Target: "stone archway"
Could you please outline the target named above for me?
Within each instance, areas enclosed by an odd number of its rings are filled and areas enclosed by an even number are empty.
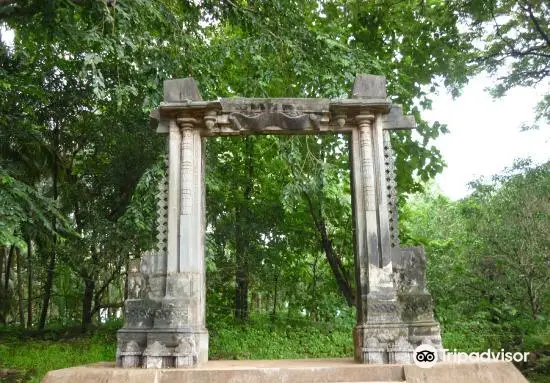
[[[356,361],[363,363],[411,363],[414,346],[428,343],[442,350],[439,325],[433,318],[432,299],[425,287],[425,256],[422,248],[401,248],[398,240],[395,182],[390,135],[391,130],[415,128],[414,118],[402,115],[402,108],[387,101],[385,77],[360,74],[356,79],[350,99],[304,99],[288,98],[266,99],[233,98],[216,101],[203,101],[193,79],[169,80],[164,83],[164,102],[152,113],[158,133],[167,134],[169,157],[165,181],[159,186],[160,200],[157,219],[159,230],[157,249],[142,256],[142,260],[131,263],[129,273],[129,296],[125,303],[125,325],[118,333],[117,366],[158,368],[167,367],[189,367],[208,361],[208,334],[205,324],[205,289],[204,248],[205,217],[204,168],[204,137],[249,134],[314,134],[326,132],[347,133],[352,136],[352,182],[357,294],[357,321],[353,335]]]

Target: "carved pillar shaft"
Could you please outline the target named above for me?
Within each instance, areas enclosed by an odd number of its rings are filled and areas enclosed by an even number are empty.
[[[365,228],[365,240],[367,243],[367,253],[369,265],[380,266],[379,232],[378,227],[377,208],[376,183],[375,156],[373,142],[373,122],[374,116],[370,114],[360,114],[355,118],[358,124],[360,144],[361,178],[361,184],[364,210],[361,212],[364,216]]]
[[[200,202],[199,187],[200,180],[196,176],[201,169],[200,156],[201,158],[201,145],[199,132],[194,129],[195,120],[191,118],[182,118],[177,120],[182,130],[181,153],[181,196],[180,237],[179,272],[194,272],[198,271],[198,251],[197,240],[200,233],[198,218]]]
[[[168,219],[167,260],[167,273],[174,273],[178,271],[178,255],[179,251],[178,247],[179,215],[179,198],[180,176],[180,149],[181,135],[180,130],[175,120],[171,120],[169,127],[169,154],[168,177]]]

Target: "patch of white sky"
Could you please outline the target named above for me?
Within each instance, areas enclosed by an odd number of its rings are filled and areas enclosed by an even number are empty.
[[[502,69],[493,75],[483,72],[470,79],[459,97],[454,100],[451,94],[441,87],[430,97],[433,101],[431,110],[424,110],[421,117],[431,123],[438,122],[447,125],[449,133],[441,135],[430,143],[440,150],[447,165],[441,174],[436,177],[436,182],[441,192],[452,199],[460,199],[471,193],[468,184],[472,181],[482,178],[487,179],[496,174],[502,173],[505,168],[511,167],[516,159],[530,158],[537,164],[550,161],[550,125],[539,122],[539,130],[522,131],[520,127],[532,125],[535,121],[535,107],[550,90],[550,79],[546,79],[534,87],[517,87],[510,90],[502,98],[493,98],[487,89],[494,87],[498,78],[506,75],[511,63],[507,62]],[[483,49],[485,41],[476,39],[472,44],[479,49]],[[494,20],[500,25],[508,22],[508,17],[502,16]],[[486,26],[486,34],[494,32],[495,24]],[[459,31],[467,32],[467,26],[459,24]],[[510,39],[518,32],[513,30],[508,32]]]
[[[493,99],[486,89],[495,85],[494,79],[486,73],[481,73],[470,80],[464,88],[461,96],[454,100],[448,92],[443,91],[433,97],[432,109],[422,112],[423,118],[432,123],[437,121],[446,125],[450,133],[442,135],[432,142],[442,153],[447,166],[442,173],[435,178],[442,193],[453,199],[465,197],[469,192],[468,183],[481,177],[489,177],[500,172],[507,167],[511,167],[516,158],[530,158],[539,164],[550,160],[550,126],[542,123],[538,130],[521,131],[520,127],[524,124],[532,124],[534,120],[534,107],[549,90],[549,81],[533,88],[518,87],[511,90],[503,98]]]

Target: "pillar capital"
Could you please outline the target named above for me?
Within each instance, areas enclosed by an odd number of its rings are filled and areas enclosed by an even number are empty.
[[[216,124],[217,120],[217,116],[218,114],[216,110],[207,110],[204,115],[203,119],[206,127],[208,130],[213,129]]]
[[[195,118],[187,116],[183,116],[185,117],[178,117],[176,120],[178,126],[182,129],[188,129],[196,127],[197,125],[198,120]]]
[[[366,124],[372,124],[372,121],[373,123],[375,117],[374,114],[370,113],[367,111],[362,111],[361,113],[355,116],[355,120],[359,125]]]

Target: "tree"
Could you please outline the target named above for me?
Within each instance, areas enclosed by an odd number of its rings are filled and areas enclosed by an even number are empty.
[[[420,119],[420,109],[431,106],[426,87],[435,89],[440,83],[457,91],[471,72],[468,62],[471,43],[457,28],[457,15],[444,4],[436,3],[423,7],[384,0],[374,2],[240,1],[191,3],[173,0],[84,1],[76,0],[8,0],[0,2],[0,16],[15,33],[14,46],[2,55],[0,89],[4,100],[0,121],[5,145],[1,157],[11,163],[8,174],[54,200],[57,208],[81,237],[62,242],[58,236],[40,237],[29,236],[35,256],[45,262],[30,262],[22,272],[45,278],[40,328],[46,323],[57,267],[72,275],[58,284],[73,284],[82,294],[82,323],[85,328],[96,311],[107,304],[103,292],[123,274],[124,260],[153,245],[139,239],[144,227],[128,227],[127,213],[136,203],[131,197],[141,176],[164,150],[162,138],[147,129],[148,112],[160,102],[163,79],[194,75],[205,98],[237,95],[251,97],[346,97],[356,73],[386,74],[393,101],[404,104],[405,111],[416,115],[422,140],[418,141],[405,132],[394,135],[399,186],[402,191],[418,190],[421,184],[411,177],[414,170],[423,180],[434,176],[444,165],[440,154],[429,141],[445,130],[440,124],[429,125]],[[319,160],[294,173],[279,158],[285,146],[284,139],[266,137],[210,142],[207,146],[209,226],[211,233],[210,271],[219,266],[231,268],[214,280],[235,298],[231,306],[244,320],[247,316],[250,289],[271,294],[276,312],[282,299],[298,301],[306,283],[294,294],[284,281],[332,272],[338,282],[322,281],[318,285],[331,286],[352,302],[353,278],[348,275],[351,265],[350,203],[346,184],[347,160],[345,140],[328,137],[295,140],[294,166],[305,162],[310,144]],[[289,180],[297,192],[283,204],[284,189]],[[329,263],[311,269],[321,250]],[[266,290],[258,288],[261,277],[274,276]],[[282,251],[276,254],[266,249],[268,242]],[[140,196],[157,193],[152,185]],[[289,261],[303,255],[303,262]],[[153,218],[146,214],[137,221]],[[51,216],[52,227],[59,223]],[[269,201],[267,209],[260,201]]]
[[[436,314],[450,339],[467,339],[459,342],[461,347],[507,347],[513,350],[521,347],[526,337],[547,327],[548,319],[546,315],[550,301],[550,292],[548,288],[549,244],[547,236],[550,221],[549,190],[550,163],[535,166],[528,161],[518,161],[509,169],[489,180],[478,180],[472,183],[473,194],[455,203],[436,193],[426,193],[411,199],[401,218],[407,242],[425,245],[428,259],[427,266],[428,283],[436,304]]]
[[[483,251],[497,270],[501,270],[509,286],[507,297],[516,308],[524,302],[528,303],[528,311],[534,321],[541,315],[550,276],[547,271],[550,264],[550,242],[546,234],[550,228],[550,202],[547,198],[550,194],[550,163],[532,167],[530,161],[518,161],[502,175],[494,177],[492,185],[475,184],[475,191],[473,197],[488,201],[476,216],[475,229],[484,241]]]
[[[550,7],[547,2],[536,0],[497,0],[487,1],[475,0],[477,1],[459,2],[458,8],[468,26],[477,36],[480,41],[477,62],[481,68],[485,69],[491,74],[497,76],[497,84],[492,90],[492,94],[496,97],[501,97],[512,88],[518,86],[531,87],[541,83],[550,77]],[[539,122],[550,123],[550,93],[547,93],[536,107],[536,118]]]

